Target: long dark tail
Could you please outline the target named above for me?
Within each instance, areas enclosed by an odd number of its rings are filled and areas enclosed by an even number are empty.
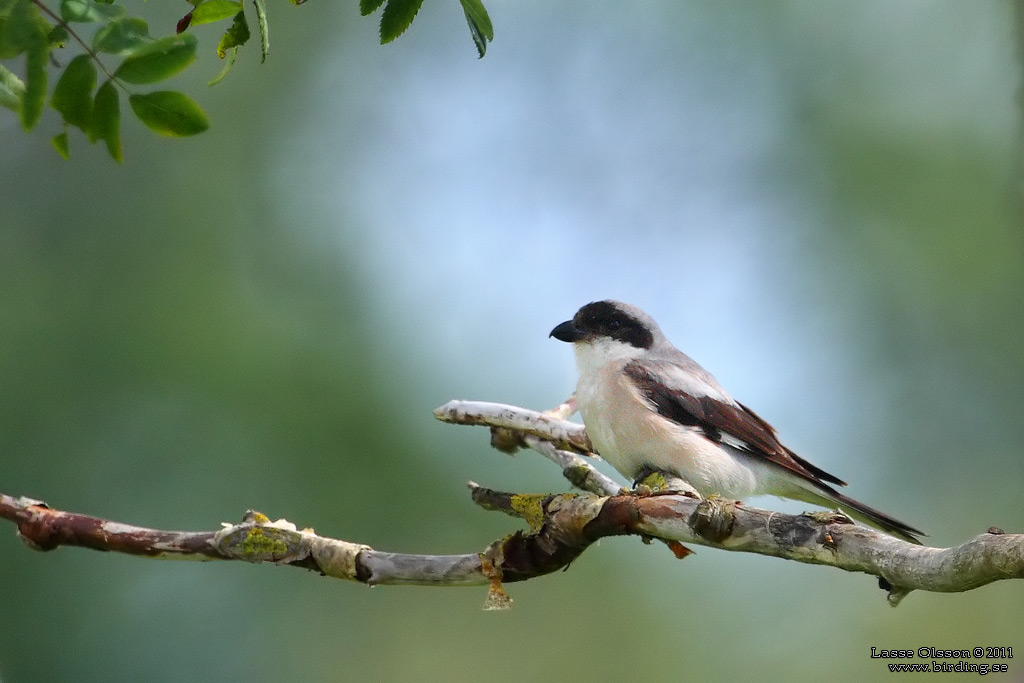
[[[813,490],[804,489],[795,497],[806,502],[827,507],[837,506],[855,519],[903,540],[916,544],[922,544],[918,537],[927,534],[880,511],[847,496],[824,484],[816,483]]]

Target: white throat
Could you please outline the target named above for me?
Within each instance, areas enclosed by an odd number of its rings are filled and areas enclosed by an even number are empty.
[[[573,345],[579,377],[581,381],[596,377],[600,370],[610,363],[627,362],[638,358],[648,352],[623,342],[604,337],[591,342],[578,342]]]

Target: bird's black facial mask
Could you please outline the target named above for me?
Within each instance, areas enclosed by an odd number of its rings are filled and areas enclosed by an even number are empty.
[[[586,304],[576,314],[572,320],[561,324],[552,331],[550,336],[565,342],[590,341],[604,337],[613,339],[641,349],[648,349],[653,345],[654,337],[649,327],[608,300]]]

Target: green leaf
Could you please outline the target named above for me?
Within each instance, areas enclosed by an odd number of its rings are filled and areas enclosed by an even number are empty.
[[[226,56],[227,50],[234,47],[244,45],[250,37],[250,32],[245,15],[244,11],[241,11],[236,14],[231,26],[225,32],[221,38],[217,48],[217,54],[222,59]]]
[[[42,26],[45,22],[36,7],[28,0],[19,0],[12,8],[5,21],[0,24],[0,59],[11,58],[27,50],[44,36]]]
[[[66,124],[73,125],[88,133],[93,109],[92,92],[96,85],[96,70],[89,55],[79,55],[72,60],[64,70],[55,87],[51,99],[50,106],[61,114]]]
[[[67,132],[65,131],[55,136],[51,139],[51,143],[55,149],[65,160],[69,160],[70,156]]]
[[[19,77],[1,64],[0,65],[0,106],[3,106],[15,112],[20,112],[22,99],[26,87]]]
[[[69,37],[66,28],[60,25],[54,25],[49,31],[47,35],[47,39],[51,46],[51,48],[63,48]]]
[[[38,123],[44,109],[47,87],[47,67],[50,53],[49,46],[44,40],[40,39],[27,51],[25,91],[23,95],[20,114],[21,124],[24,130],[29,131]]]
[[[121,54],[129,52],[154,41],[149,35],[146,21],[138,17],[125,17],[110,22],[98,30],[93,37],[92,45],[94,51]]]
[[[493,41],[493,27],[486,9],[480,0],[460,0],[469,26],[472,38],[477,48],[479,57],[483,58],[486,52],[488,41]]]
[[[112,82],[108,79],[97,91],[93,108],[93,118],[89,136],[90,142],[104,141],[112,158],[121,163],[123,159],[119,132],[120,116],[118,93]]]
[[[207,130],[209,126],[209,119],[203,110],[191,99],[182,93],[173,91],[158,91],[150,93],[130,95],[130,104],[137,117],[148,127],[159,134],[171,137],[178,137],[194,135]]]
[[[144,45],[130,52],[115,72],[115,77],[132,84],[144,84],[157,82],[173,76],[189,66],[195,60],[196,38],[190,34],[178,34],[164,37]]]
[[[126,13],[125,7],[119,5],[98,3],[91,0],[62,0],[60,9],[61,17],[68,22],[88,23],[119,18]]]
[[[243,9],[242,3],[231,0],[206,0],[195,7],[192,14],[191,26],[219,21],[233,16]]]
[[[360,0],[360,11],[362,16],[366,16],[374,12],[383,4],[385,0]]]
[[[15,57],[22,51],[15,46],[10,44],[6,41],[7,27],[8,21],[7,17],[0,16],[0,59],[10,59]]]
[[[392,41],[404,32],[411,24],[424,0],[389,0],[383,11],[380,24],[380,44],[385,44]]]
[[[269,29],[264,2],[264,0],[253,0],[256,11],[261,42],[261,63],[265,63],[269,50]]]
[[[208,86],[213,86],[222,81],[233,67],[237,59],[238,47],[230,48],[227,60],[219,73],[212,80],[207,83]]]

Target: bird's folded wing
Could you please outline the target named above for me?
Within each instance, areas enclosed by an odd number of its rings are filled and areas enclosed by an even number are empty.
[[[772,426],[747,407],[731,399],[717,384],[711,384],[700,374],[689,372],[678,364],[670,361],[638,359],[630,362],[624,368],[626,375],[660,415],[679,424],[699,428],[707,439],[743,450],[791,471],[812,482],[845,485],[843,481],[808,462],[780,443]]]

